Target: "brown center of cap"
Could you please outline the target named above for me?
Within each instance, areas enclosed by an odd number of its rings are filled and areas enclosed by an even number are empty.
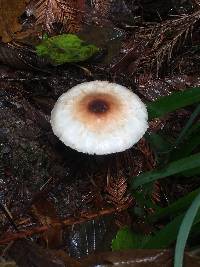
[[[73,110],[75,119],[84,123],[86,127],[91,129],[96,132],[101,133],[99,132],[104,132],[109,128],[110,130],[111,125],[116,124],[120,116],[123,111],[123,105],[119,97],[111,93],[89,93],[86,94],[76,101],[76,104]]]
[[[89,102],[88,105],[88,111],[92,113],[98,114],[98,115],[106,113],[109,109],[109,103],[104,99],[102,99],[98,98],[100,99],[95,99]]]

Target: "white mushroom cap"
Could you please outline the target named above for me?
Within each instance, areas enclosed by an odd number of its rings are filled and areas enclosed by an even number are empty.
[[[79,84],[72,88],[67,92],[60,96],[53,109],[51,115],[51,123],[54,134],[66,145],[80,152],[91,154],[101,155],[119,152],[123,151],[131,147],[141,139],[148,127],[148,116],[146,107],[137,95],[133,93],[127,88],[117,84],[104,81],[92,81]]]

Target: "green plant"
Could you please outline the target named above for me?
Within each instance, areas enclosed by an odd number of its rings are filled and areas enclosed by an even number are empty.
[[[146,215],[145,222],[151,224],[153,229],[152,233],[137,240],[133,238],[129,248],[167,248],[174,245],[177,238],[175,258],[175,267],[182,267],[184,249],[190,232],[192,236],[199,232],[198,227],[200,224],[200,213],[199,208],[200,204],[200,187],[188,193],[164,207],[149,203],[150,196],[152,192],[153,184],[161,179],[176,180],[182,181],[185,179],[190,179],[195,180],[198,186],[198,182],[200,171],[200,140],[199,136],[200,124],[198,117],[200,114],[200,104],[196,105],[200,100],[200,88],[193,88],[185,91],[172,94],[166,97],[163,97],[147,105],[150,119],[163,116],[178,109],[191,105],[194,110],[185,125],[176,138],[171,138],[168,136],[159,133],[146,135],[146,139],[150,144],[156,155],[157,163],[158,167],[154,170],[143,173],[136,177],[133,177],[130,182],[130,189],[137,202],[142,203],[143,206],[154,208],[154,213],[150,215]],[[113,249],[122,249],[122,245],[127,233],[123,231],[118,233],[115,240]],[[160,230],[156,225],[161,221],[163,223]],[[133,231],[129,233],[132,237],[136,234]]]
[[[116,238],[112,240],[112,250],[116,251],[117,250],[127,249],[134,248],[141,248],[142,244],[144,244],[147,242],[148,238],[149,237],[147,237],[133,233],[130,228],[126,227],[124,227],[118,231]]]
[[[193,201],[190,207],[187,211],[184,217],[178,232],[177,241],[175,251],[175,258],[174,267],[182,267],[183,265],[183,258],[184,250],[190,231],[192,227],[198,220],[199,219],[198,212],[200,205],[200,194],[198,194],[198,195]]]
[[[38,56],[40,56],[45,57],[49,59],[53,65],[58,65],[66,63],[75,62],[79,62],[84,61],[86,60],[99,51],[99,50],[95,45],[91,45],[86,43],[77,36],[73,34],[61,34],[63,35],[59,35],[52,37],[45,37],[40,44],[36,46],[36,52]]]

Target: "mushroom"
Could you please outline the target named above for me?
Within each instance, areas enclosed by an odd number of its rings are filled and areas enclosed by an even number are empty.
[[[59,97],[51,113],[51,124],[54,134],[67,146],[80,152],[90,154],[103,155],[115,153],[124,151],[130,148],[140,140],[148,128],[148,116],[145,104],[140,99],[138,96],[124,86],[106,81],[92,81],[82,83],[75,86]]]

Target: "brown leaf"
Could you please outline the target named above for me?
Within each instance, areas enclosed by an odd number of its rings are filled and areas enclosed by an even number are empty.
[[[24,11],[28,0],[1,0],[0,5],[0,35],[2,38],[3,42],[7,42],[11,41],[14,37],[15,33],[21,30],[22,27],[19,22],[19,17]]]

